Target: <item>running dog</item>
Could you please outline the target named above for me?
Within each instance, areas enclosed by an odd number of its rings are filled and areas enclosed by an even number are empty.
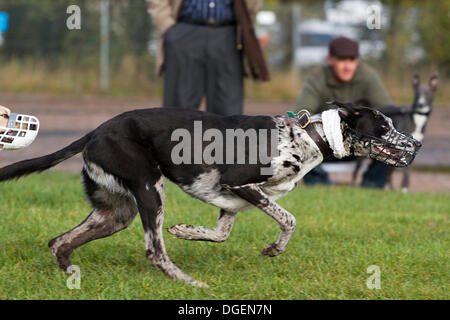
[[[0,181],[18,178],[36,172],[41,172],[81,152],[84,160],[82,175],[85,191],[94,209],[89,216],[78,226],[49,241],[48,245],[60,268],[66,271],[71,264],[69,257],[76,248],[90,241],[109,236],[128,227],[139,211],[143,226],[147,258],[169,276],[193,285],[204,286],[204,283],[194,280],[174,264],[167,255],[163,239],[163,228],[165,192],[164,177],[172,181],[188,194],[220,209],[217,225],[214,229],[178,223],[167,231],[180,239],[222,242],[229,237],[237,212],[256,207],[271,217],[279,224],[281,231],[277,240],[263,248],[262,255],[272,257],[283,253],[296,227],[296,218],[274,201],[295,188],[304,175],[336,151],[330,146],[321,114],[310,117],[306,114],[294,117],[282,116],[222,116],[194,110],[184,110],[165,108],[156,108],[130,111],[114,117],[80,139],[60,150],[48,155],[15,163],[0,169]],[[372,158],[394,166],[406,166],[411,163],[420,147],[420,142],[396,131],[391,120],[378,111],[368,108],[334,102],[339,108],[333,109],[338,116],[337,126],[344,155],[353,154]],[[224,133],[228,130],[269,130],[276,133],[275,148],[267,148],[277,151],[270,155],[270,163],[213,163],[203,160],[198,163],[173,163],[173,150],[179,144],[173,138],[174,131],[180,128],[194,134],[196,121],[201,121],[203,129]],[[226,146],[215,152],[236,153],[242,145],[230,149]],[[268,164],[272,170],[267,174],[261,174],[261,169]],[[260,142],[265,147],[273,143],[273,139]],[[249,148],[244,151],[246,160],[250,159]],[[209,143],[205,140],[202,147],[208,147]]]

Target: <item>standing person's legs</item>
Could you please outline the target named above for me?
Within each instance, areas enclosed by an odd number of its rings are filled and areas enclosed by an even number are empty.
[[[164,37],[165,63],[164,61],[164,89],[163,106],[187,109],[198,109],[200,105],[204,92],[205,86],[205,79],[206,65],[205,60],[206,36],[205,29],[207,28],[185,23],[178,23],[167,31]]]
[[[243,110],[244,91],[243,84],[243,67],[242,52],[236,49],[236,26],[224,26],[226,27],[208,28],[207,47],[207,76],[206,85],[207,111],[223,115],[229,115],[242,114]]]

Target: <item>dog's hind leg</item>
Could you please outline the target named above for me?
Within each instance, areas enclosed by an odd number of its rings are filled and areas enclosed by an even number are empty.
[[[242,187],[236,187],[230,188],[231,191],[245,200],[252,204],[277,221],[281,229],[278,240],[264,248],[261,255],[273,257],[284,252],[291,236],[295,230],[296,224],[296,220],[294,216],[275,202],[270,200],[262,191],[260,188],[254,185],[249,185]]]
[[[171,277],[188,283],[192,285],[201,286],[207,286],[207,285],[193,279],[187,275],[170,260],[167,254],[164,243],[162,230],[164,217],[164,204],[165,194],[164,179],[162,174],[154,185],[145,184],[145,187],[138,188],[134,193],[143,225],[146,245],[146,257],[164,272]]]
[[[131,140],[107,138],[96,139],[87,146],[84,155],[86,163],[98,177],[99,182],[109,184],[112,178],[130,192],[136,203],[143,225],[146,247],[146,255],[155,265],[172,278],[181,280],[193,285],[205,285],[194,280],[177,267],[169,258],[166,251],[162,232],[164,213],[164,202],[165,198],[164,179],[158,165],[149,148],[145,148]]]
[[[229,236],[231,232],[236,214],[237,213],[225,211],[221,208],[216,227],[217,228],[211,229],[201,226],[196,226],[181,224],[175,225],[168,229],[168,232],[174,235],[178,238],[188,240],[197,240],[204,241],[221,242],[225,241]]]
[[[126,228],[130,225],[137,213],[137,209],[133,199],[129,195],[117,193],[112,193],[91,180],[83,170],[85,187],[86,192],[94,208],[90,215],[80,224],[71,230],[49,241],[48,245],[60,268],[66,271],[71,264],[69,257],[74,250],[80,246],[90,241],[106,237]]]

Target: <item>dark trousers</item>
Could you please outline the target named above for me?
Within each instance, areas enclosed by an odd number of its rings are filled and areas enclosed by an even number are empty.
[[[223,115],[242,114],[244,94],[243,81],[243,70],[242,53],[236,47],[236,29],[234,25],[215,27],[205,26],[178,22],[165,33],[164,38],[165,61],[164,68],[165,73],[163,107],[169,107],[195,109],[199,108],[202,98],[206,94],[206,107],[207,111]]]
[[[361,186],[365,187],[380,188],[384,188],[386,184],[387,165],[381,162],[374,160],[372,160],[369,166],[365,172],[364,172],[362,181]]]

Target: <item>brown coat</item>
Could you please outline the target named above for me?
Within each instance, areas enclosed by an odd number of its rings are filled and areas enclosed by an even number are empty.
[[[238,42],[242,39],[242,44],[237,42],[238,49],[244,49],[244,62],[246,73],[251,74],[254,79],[264,81],[269,81],[269,75],[260,46],[255,37],[250,17],[253,17],[262,5],[263,0],[235,0],[234,9],[238,26]],[[160,76],[163,72],[164,58],[164,51],[162,38],[164,34],[177,20],[184,0],[146,0],[148,5],[148,11],[152,18],[152,22],[159,32],[160,38],[159,50],[157,60],[157,72]]]

